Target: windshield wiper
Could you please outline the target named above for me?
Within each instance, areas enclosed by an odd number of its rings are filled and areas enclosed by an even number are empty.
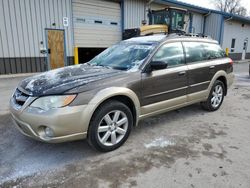
[[[104,68],[112,69],[113,67],[105,65],[99,64],[98,66],[97,64],[94,66],[106,67]]]
[[[111,67],[114,69],[118,70],[127,71],[129,69],[125,67]]]

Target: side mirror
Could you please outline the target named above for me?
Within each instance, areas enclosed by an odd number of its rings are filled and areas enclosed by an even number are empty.
[[[151,71],[156,70],[166,69],[168,65],[166,62],[162,61],[152,61],[150,64],[150,69]]]

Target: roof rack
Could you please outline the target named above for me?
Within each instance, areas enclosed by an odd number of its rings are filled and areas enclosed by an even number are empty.
[[[201,33],[191,33],[179,32],[181,33],[177,32],[179,33],[172,33],[166,36],[170,37],[179,36],[194,37],[205,38],[212,39],[212,37],[207,35],[205,35]]]
[[[124,33],[123,34],[123,40],[124,40],[135,37],[147,36],[156,35],[166,35],[166,37],[173,37],[171,38],[180,37],[192,37],[201,38],[212,39],[212,37],[207,35],[205,35],[201,33],[186,33],[185,31],[179,30],[171,30],[170,33],[168,33],[165,31],[159,30],[161,31],[155,32],[156,31],[145,33],[147,34],[141,35],[140,31],[141,30],[137,28],[135,29],[126,29]]]

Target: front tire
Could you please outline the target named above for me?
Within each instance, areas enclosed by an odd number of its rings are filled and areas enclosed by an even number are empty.
[[[133,117],[131,112],[129,108],[124,104],[118,101],[111,100],[98,107],[93,116],[91,120],[88,132],[88,143],[95,149],[102,152],[106,152],[114,150],[124,144],[130,134],[133,123]]]
[[[215,111],[219,109],[223,102],[225,93],[225,87],[224,83],[219,80],[216,80],[211,90],[208,98],[207,101],[202,103],[202,106],[205,110],[210,111]]]

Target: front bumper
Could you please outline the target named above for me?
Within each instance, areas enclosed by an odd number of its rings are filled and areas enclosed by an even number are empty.
[[[89,122],[85,120],[85,116],[87,108],[86,109],[87,105],[75,106],[69,106],[61,108],[53,109],[46,111],[31,107],[29,105],[25,105],[21,108],[16,108],[16,107],[12,99],[10,102],[10,110],[14,121],[21,133],[27,136],[40,141],[51,143],[56,143],[69,141],[78,140],[86,138]],[[45,132],[45,128],[49,128],[53,131],[53,135],[48,136]]]

